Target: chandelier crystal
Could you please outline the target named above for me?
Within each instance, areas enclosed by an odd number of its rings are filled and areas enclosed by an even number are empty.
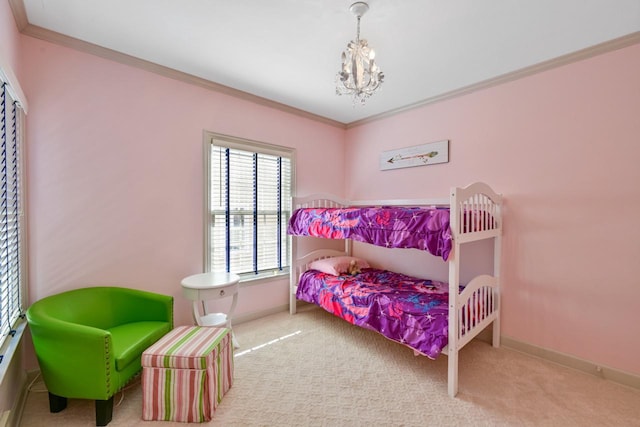
[[[342,67],[336,77],[336,95],[348,95],[352,96],[354,106],[357,102],[364,106],[365,101],[379,89],[383,81],[384,75],[375,61],[375,52],[368,44],[367,40],[360,38],[360,21],[362,16],[368,11],[369,7],[366,2],[356,2],[351,5],[350,10],[357,18],[357,32],[356,39],[349,42],[346,49],[342,54]]]

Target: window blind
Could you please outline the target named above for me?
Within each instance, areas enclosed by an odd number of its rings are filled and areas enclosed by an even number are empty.
[[[286,224],[290,215],[291,182],[292,176],[292,159],[285,154],[262,152],[257,145],[249,145],[245,149],[237,148],[239,144],[224,144],[225,141],[212,139],[210,149],[209,173],[210,239],[210,270],[230,271],[245,277],[280,272],[289,266]]]
[[[18,318],[23,315],[21,288],[21,248],[22,230],[21,221],[20,142],[21,138],[19,122],[21,115],[20,105],[12,97],[7,83],[2,81],[2,89],[0,96],[0,188],[1,195],[0,202],[0,346],[10,336],[14,333],[13,328]]]

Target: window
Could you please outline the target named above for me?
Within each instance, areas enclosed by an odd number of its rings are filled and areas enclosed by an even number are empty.
[[[239,274],[241,279],[266,277],[287,273],[289,265],[289,249],[286,229],[291,210],[294,150],[282,147],[214,134],[205,133],[205,154],[208,174],[206,185],[207,200],[205,218],[206,239],[205,264],[208,271],[226,271]]]
[[[22,131],[21,124],[23,112],[3,74],[0,70],[0,134],[0,285],[0,347],[4,344],[7,339],[15,334],[14,328],[19,317],[23,317],[23,285],[22,272],[23,228],[21,174],[22,169],[21,158]]]

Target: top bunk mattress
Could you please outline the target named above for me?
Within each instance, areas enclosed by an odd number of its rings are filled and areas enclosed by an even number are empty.
[[[288,228],[288,234],[299,236],[308,236],[333,239],[350,239],[389,248],[413,248],[427,251],[433,255],[441,257],[446,261],[452,249],[452,236],[450,228],[450,213],[448,208],[392,207],[303,208],[296,210],[291,217]]]

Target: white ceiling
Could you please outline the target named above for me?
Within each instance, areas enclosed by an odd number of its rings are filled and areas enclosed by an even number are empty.
[[[376,51],[377,62],[386,76],[382,90],[371,98],[364,107],[353,106],[350,98],[335,96],[335,76],[340,66],[340,56],[348,41],[355,38],[356,20],[349,10],[351,0],[23,0],[28,24],[110,49],[346,124],[425,102],[451,92],[640,31],[640,0],[369,0],[370,10],[362,19],[361,35]]]

